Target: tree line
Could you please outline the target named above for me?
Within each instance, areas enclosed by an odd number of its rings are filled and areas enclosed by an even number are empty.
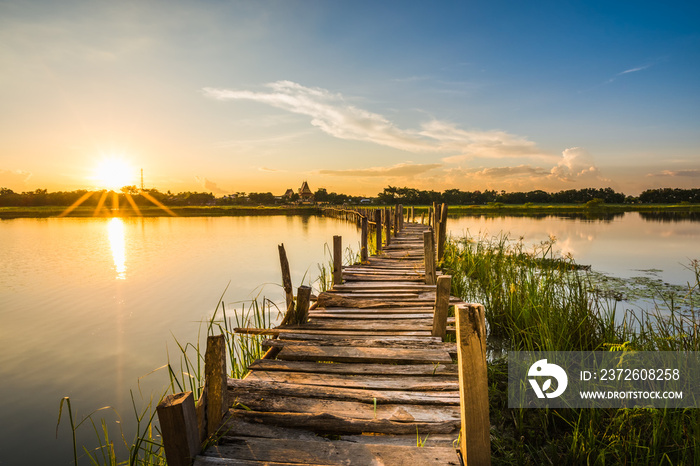
[[[336,205],[367,203],[389,205],[400,203],[407,205],[427,205],[437,202],[453,205],[485,205],[493,203],[510,204],[584,204],[591,201],[610,204],[667,204],[700,203],[700,189],[663,188],[646,190],[636,197],[616,192],[610,188],[592,188],[565,190],[553,193],[537,190],[525,192],[512,192],[489,190],[462,191],[458,189],[449,189],[441,192],[389,186],[372,198],[328,192],[325,188],[319,188],[314,194],[315,203]],[[240,205],[242,206],[295,204],[299,198],[296,193],[288,197],[276,196],[271,193],[243,192],[217,197],[211,193],[197,192],[163,193],[155,189],[147,189],[146,193],[166,206]],[[77,202],[90,191],[84,190],[49,192],[45,189],[18,193],[8,188],[0,188],[0,206],[69,206]],[[138,206],[149,205],[151,201],[140,195],[140,191],[134,186],[126,186],[116,194],[121,198],[129,193]],[[81,203],[87,206],[96,206],[102,197],[106,195],[106,202],[112,202],[108,191],[97,191]]]

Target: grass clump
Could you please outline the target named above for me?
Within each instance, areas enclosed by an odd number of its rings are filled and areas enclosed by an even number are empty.
[[[562,257],[556,253],[554,237],[526,251],[521,240],[511,241],[505,234],[497,237],[468,237],[450,240],[447,245],[443,265],[445,272],[452,275],[453,293],[468,302],[479,302],[485,305],[491,358],[488,367],[493,463],[525,465],[558,464],[619,464],[650,465],[700,464],[700,411],[690,409],[508,409],[507,391],[508,377],[508,351],[601,351],[616,350],[675,351],[700,351],[700,326],[696,306],[700,285],[700,264],[694,260],[689,268],[693,276],[682,296],[661,293],[650,299],[652,291],[645,298],[653,307],[648,311],[616,313],[618,300],[599,287],[595,275],[569,257]]]

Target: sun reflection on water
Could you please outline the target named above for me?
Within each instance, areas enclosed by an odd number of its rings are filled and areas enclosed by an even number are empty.
[[[116,279],[121,280],[126,280],[126,256],[125,237],[124,224],[122,218],[114,217],[108,222],[108,236],[111,249],[116,272]]]

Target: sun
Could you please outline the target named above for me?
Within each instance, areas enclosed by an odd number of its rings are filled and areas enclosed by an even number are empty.
[[[136,180],[135,171],[131,165],[125,160],[119,157],[110,157],[100,160],[95,168],[94,174],[94,178],[98,188],[117,191],[123,187],[136,184]]]

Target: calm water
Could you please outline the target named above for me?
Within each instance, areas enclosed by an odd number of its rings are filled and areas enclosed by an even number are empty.
[[[0,384],[0,464],[25,464],[29,449],[33,464],[71,464],[72,454],[68,424],[62,421],[58,440],[54,439],[59,402],[63,396],[70,396],[79,418],[107,404],[115,407],[127,422],[133,420],[129,390],[138,392],[137,379],[167,362],[166,345],[177,355],[173,336],[184,342],[196,342],[200,321],[209,317],[230,280],[224,300],[232,310],[235,301],[248,300],[260,292],[278,302],[282,299],[277,243],[285,243],[295,287],[318,276],[318,266],[324,261],[325,247],[336,233],[358,251],[359,236],[355,226],[321,217],[266,217],[87,219],[20,219],[0,221]],[[163,370],[140,380],[145,397],[162,392],[168,377]],[[92,442],[94,435],[85,424],[82,439]],[[105,417],[115,419],[110,412]]]
[[[167,346],[176,354],[173,336],[184,342],[196,341],[200,321],[209,317],[230,280],[224,300],[229,311],[237,301],[248,300],[259,292],[277,302],[283,299],[276,244],[285,242],[295,286],[318,277],[318,264],[327,261],[326,246],[337,233],[357,251],[359,239],[355,226],[324,217],[259,217],[92,219],[20,219],[0,221],[0,444],[0,464],[26,464],[27,453],[35,464],[71,464],[70,432],[62,421],[58,440],[54,439],[59,401],[64,396],[70,396],[79,418],[102,406],[112,405],[123,415],[125,424],[133,419],[129,391],[134,390],[138,399],[138,378],[167,362]],[[556,236],[558,248],[595,269],[625,277],[639,274],[638,269],[660,269],[665,280],[682,285],[689,277],[683,266],[691,259],[700,259],[700,224],[696,221],[647,221],[634,212],[605,222],[565,218],[464,217],[450,220],[447,225],[453,236],[468,231],[495,235],[506,230],[530,244]],[[141,379],[140,386],[144,396],[159,395],[165,387],[167,374],[159,372]],[[94,435],[84,426],[80,442],[92,441]],[[112,423],[115,416],[105,413]]]

